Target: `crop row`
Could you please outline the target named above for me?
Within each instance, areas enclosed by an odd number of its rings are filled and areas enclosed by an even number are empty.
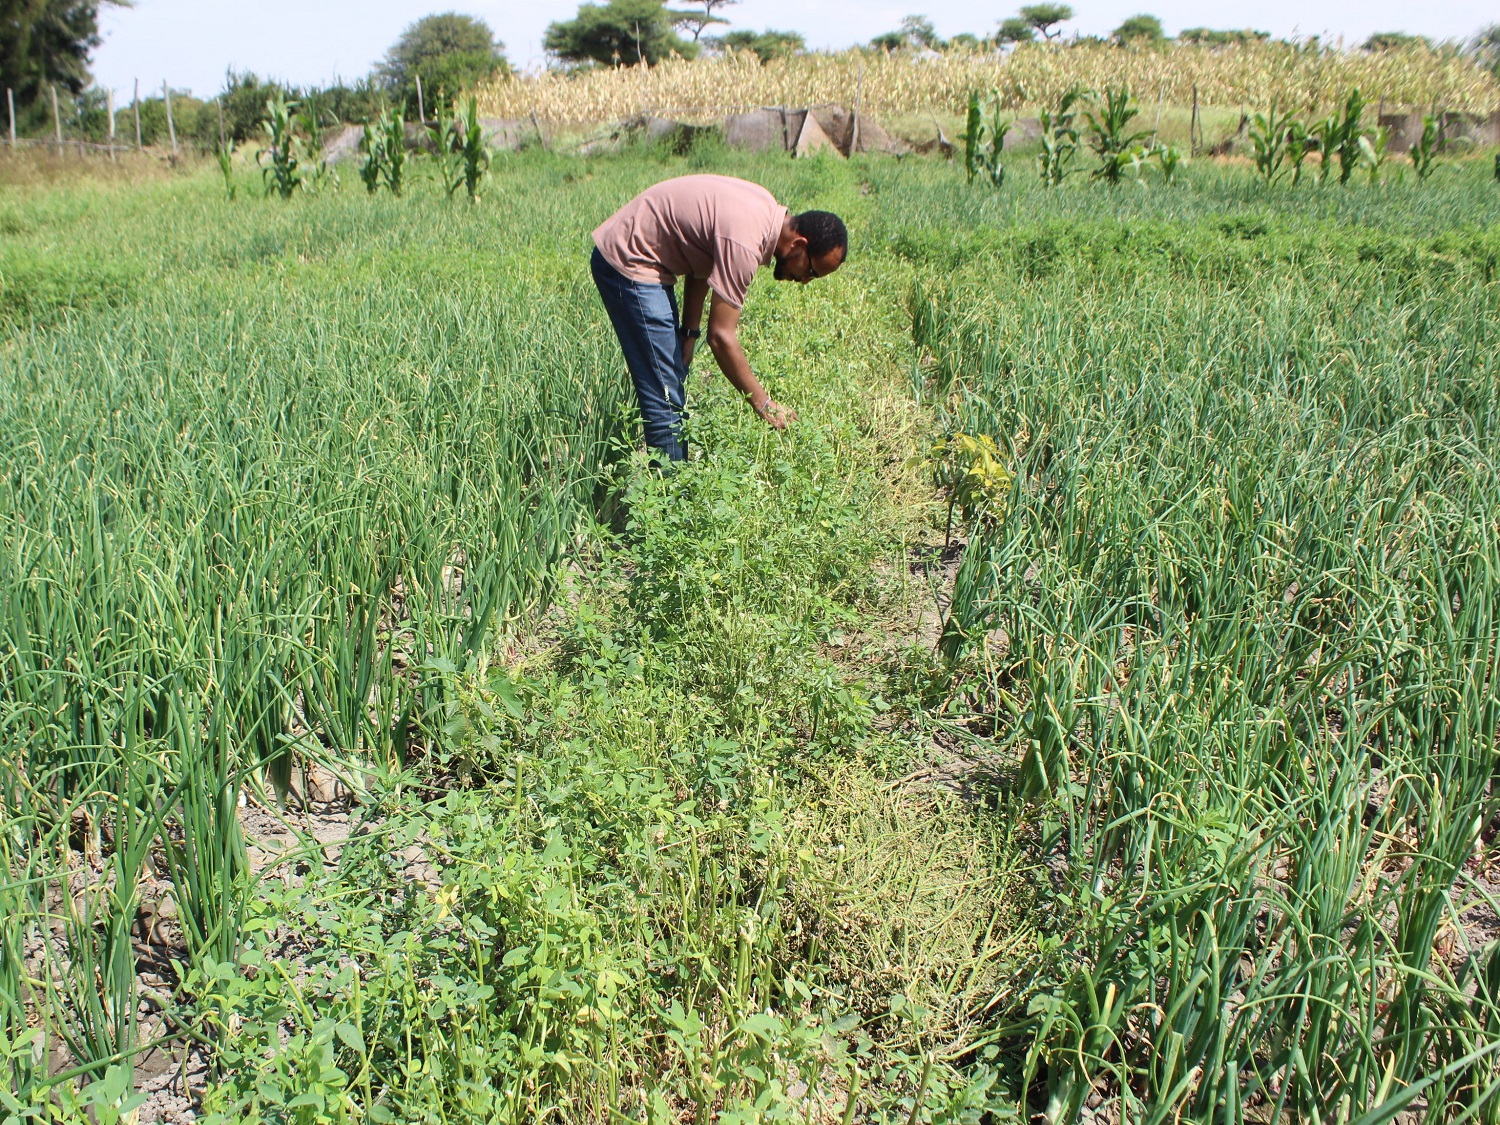
[[[1464,916],[1472,859],[1492,817],[1500,664],[1500,551],[1496,551],[1500,292],[1480,258],[1344,257],[1337,238],[1247,261],[1232,276],[1199,276],[1105,221],[1081,240],[1118,246],[1105,263],[1065,254],[1042,275],[1016,275],[985,254],[967,276],[918,292],[915,331],[950,424],[942,478],[970,531],[941,647],[981,671],[976,700],[1018,762],[1017,792],[1046,810],[1045,850],[1055,855],[1072,914],[1056,969],[1010,1028],[1029,1083],[1045,1087],[1054,1120],[1071,1120],[1094,1092],[1107,1092],[1129,1119],[1241,1120],[1243,1115],[1384,1119],[1406,1105],[1466,1107],[1491,1121],[1500,1033],[1500,953],[1470,944]],[[1045,233],[1021,229],[1004,240],[1014,248]]]

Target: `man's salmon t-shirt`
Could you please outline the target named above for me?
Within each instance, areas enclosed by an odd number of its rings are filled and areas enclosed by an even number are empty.
[[[764,187],[739,179],[705,173],[666,180],[644,191],[593,232],[593,242],[605,260],[629,280],[673,286],[683,276],[705,279],[717,298],[740,309],[757,268],[770,264],[787,212]]]

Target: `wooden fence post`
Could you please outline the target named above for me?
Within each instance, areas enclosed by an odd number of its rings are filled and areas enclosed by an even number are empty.
[[[7,99],[9,111],[9,138],[11,150],[14,150],[17,144],[16,131],[16,119],[13,89],[7,87]]]
[[[139,83],[138,77],[134,82],[134,90],[133,101],[136,149],[139,150],[143,147],[140,114]]]
[[[169,84],[164,79],[163,86],[165,107],[170,141],[174,155],[178,153],[178,146],[172,112]]]
[[[55,138],[55,144],[60,154],[62,147],[62,134],[58,99],[55,83],[50,86],[52,106],[54,114]]]
[[[1198,88],[1196,82],[1193,87],[1193,97],[1190,124],[1190,155],[1194,157],[1198,156],[1200,131]]]
[[[416,90],[418,99],[419,117],[419,122],[425,127],[425,110],[423,98],[423,89],[420,75],[416,75]]]
[[[862,94],[864,74],[864,62],[861,56],[853,114],[848,156],[852,157],[858,152],[860,115],[862,103]]]
[[[106,90],[106,106],[108,117],[109,152],[112,164],[116,159],[115,147],[116,137],[116,124],[115,117],[116,111],[114,94],[112,88]]]

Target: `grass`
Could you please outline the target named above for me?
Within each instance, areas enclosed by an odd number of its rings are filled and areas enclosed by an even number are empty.
[[[1246,168],[1188,164],[1181,184],[1041,186],[1029,167],[993,191],[943,163],[752,158],[708,146],[676,158],[641,149],[594,160],[529,152],[497,162],[477,208],[418,176],[401,199],[355,190],[227,203],[215,174],[9,187],[0,193],[4,503],[0,942],[0,1035],[15,1117],[119,1114],[131,1101],[129,1069],[149,1043],[212,1045],[202,1107],[212,1120],[975,1121],[1093,1111],[1151,1120],[1494,1118],[1498,958],[1468,942],[1487,884],[1494,721],[1496,190],[1477,163],[1448,165],[1428,184],[1266,187]],[[642,185],[704,167],[758,178],[792,206],[839,210],[856,234],[849,267],[817,287],[758,285],[745,314],[752,359],[804,421],[785,436],[766,431],[706,366],[692,377],[694,464],[662,477],[631,452],[635,423],[615,345],[583,273],[588,230]],[[1004,466],[957,507],[962,553],[936,652],[914,645],[925,558],[942,544],[950,504],[928,481],[933,442],[960,433],[990,437]],[[353,792],[345,842],[327,849],[290,799],[296,846],[262,866],[246,849],[243,804],[275,808],[297,773],[333,769]],[[161,886],[173,901],[164,936],[142,934],[142,915]]]

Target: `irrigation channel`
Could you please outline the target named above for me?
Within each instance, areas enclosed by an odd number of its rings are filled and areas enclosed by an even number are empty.
[[[1274,1121],[1500,1121],[1500,927],[1492,865],[1500,596],[1500,194],[1485,159],[1451,161],[1425,182],[1261,184],[1242,166],[1189,162],[1173,182],[1042,184],[1021,157],[998,191],[942,160],[754,157],[704,144],[679,157],[645,147],[594,159],[527,152],[498,159],[477,207],[417,175],[403,198],[330,188],[285,202],[193,169],[0,183],[0,524],[0,1063],[6,1120],[425,1121]],[[790,205],[840,211],[854,232],[848,266],[808,288],[756,283],[744,320],[751,361],[803,421],[783,436],[762,428],[705,362],[690,389],[697,461],[663,477],[636,452],[629,385],[586,273],[587,231],[646,183],[703,168],[759,179]]]

